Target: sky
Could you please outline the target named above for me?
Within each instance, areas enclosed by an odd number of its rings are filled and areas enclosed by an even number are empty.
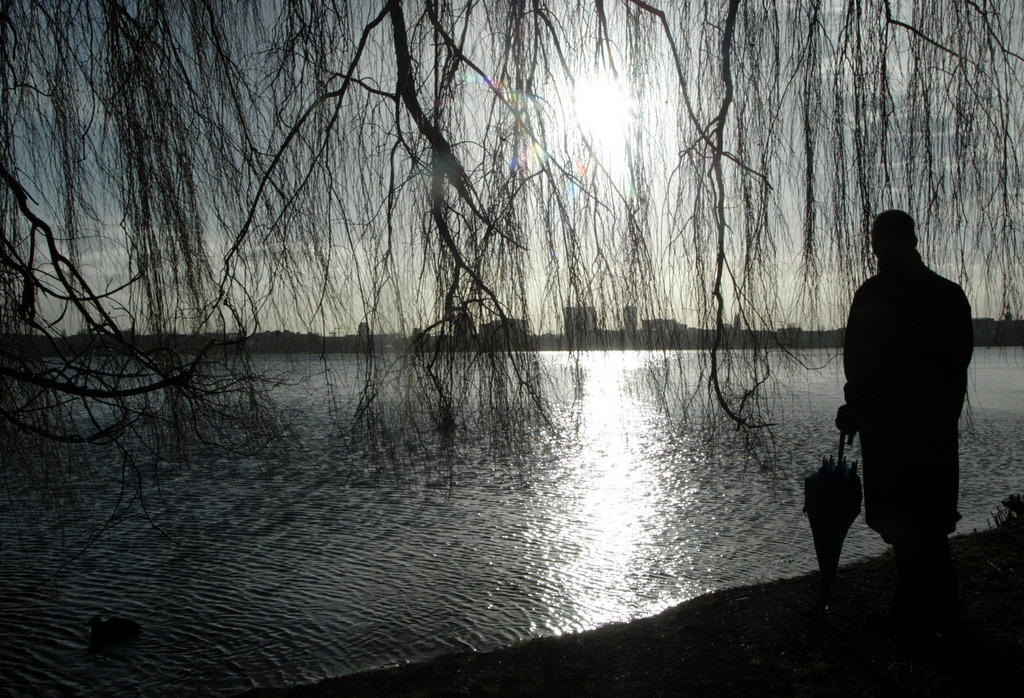
[[[672,317],[693,326],[713,323],[717,254],[723,252],[722,315],[753,327],[839,326],[854,288],[873,271],[864,236],[869,217],[882,208],[905,207],[918,217],[925,261],[967,286],[977,315],[1000,316],[1006,303],[1020,315],[1021,262],[1018,139],[1021,84],[1013,58],[983,65],[963,56],[986,47],[977,19],[948,13],[945,4],[893,3],[894,17],[915,21],[933,42],[879,19],[880,3],[867,3],[858,32],[848,20],[846,4],[825,4],[816,18],[803,2],[766,8],[741,2],[730,66],[733,90],[725,124],[721,209],[709,138],[725,94],[720,45],[724,5],[670,9],[671,43],[658,21],[626,3],[607,3],[604,25],[590,3],[552,2],[543,20],[529,14],[510,24],[504,8],[463,4],[439,20],[462,54],[449,53],[418,3],[407,3],[405,14],[419,102],[450,143],[473,191],[462,198],[452,176],[444,178],[442,211],[465,266],[461,268],[432,216],[432,155],[405,103],[392,97],[397,74],[391,19],[369,26],[383,3],[351,3],[344,14],[286,15],[269,1],[260,20],[249,14],[219,25],[221,44],[175,8],[162,18],[129,6],[119,46],[127,57],[117,73],[101,39],[113,21],[88,4],[65,8],[66,47],[16,55],[8,79],[47,86],[45,90],[16,89],[7,121],[12,157],[38,212],[50,223],[95,290],[114,288],[141,274],[147,279],[106,300],[114,317],[144,316],[158,301],[178,326],[352,332],[364,320],[383,332],[428,326],[444,316],[446,304],[462,305],[481,322],[495,318],[493,292],[511,316],[529,315],[534,331],[558,330],[564,305],[594,305],[612,327],[625,304],[640,306],[641,317]],[[1008,50],[1020,49],[1020,23],[1011,3],[998,34]],[[43,311],[65,331],[77,331],[80,320],[58,298]],[[186,262],[198,251],[200,283],[189,288]],[[47,21],[28,2],[15,5],[43,27]],[[139,107],[128,126],[115,116],[128,105]],[[226,73],[209,60],[219,52],[232,69]],[[138,27],[149,27],[151,43],[135,42]],[[716,241],[719,212],[726,227],[721,251]],[[368,40],[352,69],[363,29]],[[24,47],[45,35],[25,32]],[[349,69],[355,81],[339,95]]]

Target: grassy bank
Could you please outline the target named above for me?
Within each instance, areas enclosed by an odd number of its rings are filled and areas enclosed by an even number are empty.
[[[493,652],[449,655],[424,663],[344,676],[308,686],[250,691],[246,698],[347,696],[538,695],[728,695],[733,696],[942,695],[1019,696],[1024,688],[1024,525],[956,537],[951,541],[961,587],[964,629],[959,641],[915,643],[887,631],[879,617],[884,616],[894,583],[890,554],[841,568],[828,609],[819,607],[817,574],[717,592],[694,599],[650,618],[607,626],[581,634],[540,639]]]

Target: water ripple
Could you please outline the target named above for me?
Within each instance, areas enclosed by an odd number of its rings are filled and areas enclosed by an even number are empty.
[[[221,459],[204,467],[164,472],[161,493],[147,505],[173,544],[135,513],[103,535],[48,584],[38,584],[77,552],[110,505],[110,490],[100,477],[75,506],[56,516],[14,491],[0,505],[0,672],[11,695],[76,694],[168,696],[228,693],[262,685],[294,683],[456,651],[481,651],[544,634],[562,634],[652,613],[711,589],[801,573],[816,567],[802,506],[801,479],[832,441],[831,413],[842,382],[836,374],[807,378],[806,396],[786,405],[788,430],[780,433],[781,462],[774,485],[749,470],[708,462],[696,446],[679,441],[653,410],[621,394],[629,362],[602,374],[568,414],[582,415],[576,441],[552,446],[552,458],[537,462],[523,481],[501,476],[484,453],[455,468],[453,488],[390,487],[364,478],[372,469],[359,454],[342,452],[331,440],[332,426],[307,415],[295,434],[308,434],[308,461],[288,467]],[[981,372],[990,382],[975,399],[973,430],[963,440],[962,531],[981,526],[999,498],[1020,487],[1020,371],[1011,366],[1008,372]],[[87,651],[88,619],[95,614],[132,617],[144,626],[137,641],[97,653]],[[879,539],[858,523],[846,543],[845,560],[880,551]]]

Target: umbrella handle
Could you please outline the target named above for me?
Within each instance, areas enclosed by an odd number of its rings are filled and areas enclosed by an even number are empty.
[[[837,460],[837,465],[842,463],[844,452],[844,448],[847,443],[852,445],[855,434],[852,433],[848,434],[840,432],[839,446]]]

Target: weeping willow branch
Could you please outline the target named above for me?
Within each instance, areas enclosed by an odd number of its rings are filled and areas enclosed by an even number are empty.
[[[722,291],[723,277],[726,264],[726,239],[728,226],[726,216],[726,187],[722,165],[725,131],[733,98],[733,82],[731,68],[731,52],[740,0],[730,0],[721,43],[722,79],[724,93],[718,114],[713,121],[711,167],[715,187],[716,208],[717,246],[714,283],[712,293],[716,303],[715,318],[715,331],[710,352],[710,382],[718,403],[730,418],[742,427],[763,427],[768,425],[762,423],[754,424],[734,408],[723,392],[719,372],[719,357],[724,337],[724,324],[725,302]],[[756,392],[759,385],[755,384],[741,399],[739,405],[741,411],[750,395]]]
[[[244,222],[223,260],[225,271],[221,286],[220,294],[223,298],[227,281],[230,275],[228,271],[232,258],[238,253],[250,231],[264,192],[267,186],[271,184],[276,170],[282,162],[294,139],[300,135],[303,127],[315,111],[329,101],[335,103],[335,108],[330,122],[325,130],[325,136],[329,136],[337,120],[342,102],[353,81],[353,74],[358,65],[371,33],[387,16],[389,9],[385,8],[363,29],[354,56],[344,77],[341,87],[317,98],[299,117],[292,126],[261,176]],[[286,208],[279,213],[282,217],[287,212]],[[377,92],[381,95],[387,97],[389,93]]]
[[[732,0],[686,2],[547,0],[379,0],[367,3],[202,1],[186,3],[10,0],[0,8],[0,295],[1,435],[28,461],[42,444],[111,443],[158,459],[181,443],[223,441],[229,450],[266,443],[274,404],[250,354],[266,330],[317,335],[327,383],[338,385],[324,348],[331,333],[365,339],[354,407],[334,394],[331,408],[341,431],[363,430],[397,462],[404,442],[433,449],[439,430],[452,459],[459,441],[487,433],[495,453],[524,450],[553,425],[547,379],[534,352],[538,335],[570,335],[573,314],[595,329],[649,338],[659,328],[688,326],[693,346],[663,345],[660,366],[697,359],[694,383],[661,386],[661,401],[683,429],[699,420],[736,426],[753,439],[778,421],[767,400],[776,365],[795,356],[784,328],[838,329],[852,291],[873,269],[866,229],[874,212],[896,206],[915,214],[927,263],[964,284],[979,315],[1021,314],[1024,297],[1024,174],[1020,165],[1023,19],[1018,3],[965,0],[774,3]]]

